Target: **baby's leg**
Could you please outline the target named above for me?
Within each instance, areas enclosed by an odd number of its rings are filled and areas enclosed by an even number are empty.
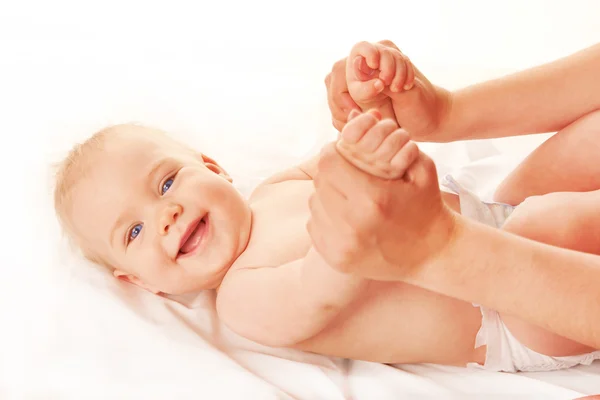
[[[600,238],[600,218],[595,218],[597,205],[600,201],[600,191],[584,192],[559,192],[529,199],[516,209],[501,229],[516,235],[555,246],[600,255],[598,238]],[[536,352],[551,356],[568,356],[588,353],[595,350],[589,347],[552,333],[521,319],[508,315],[501,314],[502,320],[513,335],[524,345]]]
[[[596,111],[580,118],[556,134],[537,149],[505,179],[496,192],[495,197],[497,201],[512,204],[519,204],[528,197],[555,192],[586,192],[600,189],[600,111]],[[515,337],[532,350],[552,356],[562,356],[579,354],[589,352],[590,348],[554,334],[514,317],[503,315],[503,320]],[[522,236],[538,236],[535,232],[531,232],[532,223],[519,224],[519,221],[512,221],[507,230]],[[560,237],[561,226],[551,227],[545,226],[545,232],[551,231]],[[552,216],[539,216],[547,224],[555,220],[556,214]],[[549,244],[565,247],[574,247],[553,243],[543,240]]]
[[[563,129],[545,142],[530,155],[504,180],[495,193],[495,200],[501,202],[515,205],[520,204],[526,197],[561,191],[569,191],[578,192],[600,189],[600,111],[595,111],[580,118]]]

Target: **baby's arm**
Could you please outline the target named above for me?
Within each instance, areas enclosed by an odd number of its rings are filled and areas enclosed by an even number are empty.
[[[289,347],[315,336],[322,330],[337,316],[339,312],[354,300],[359,292],[363,291],[367,281],[352,275],[340,273],[332,269],[312,247],[306,257],[280,266],[268,267],[243,268],[229,273],[220,287],[217,299],[217,309],[220,317],[228,327],[237,333],[249,339],[268,346]]]

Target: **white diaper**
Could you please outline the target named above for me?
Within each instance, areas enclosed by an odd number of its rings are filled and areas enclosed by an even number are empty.
[[[531,372],[548,371],[569,368],[580,364],[589,365],[595,360],[600,359],[600,351],[580,355],[563,357],[551,357],[536,352],[521,344],[510,332],[497,312],[480,306],[482,314],[482,325],[476,337],[475,349],[486,344],[486,359],[483,366],[475,363],[468,364],[468,367],[493,371],[516,372],[520,371]]]
[[[486,345],[486,359],[483,366],[475,363],[469,364],[468,367],[496,371],[514,372],[521,371],[547,371],[568,368],[580,364],[589,365],[595,360],[600,359],[600,350],[586,354],[564,357],[551,357],[536,352],[521,344],[510,332],[502,320],[498,312],[478,305],[473,305],[480,308],[482,315],[482,325],[476,337],[475,348]],[[500,227],[516,207],[499,203],[487,203],[482,201],[474,194],[463,187],[450,176],[446,176],[442,185],[458,195],[460,200],[461,214],[491,226]]]

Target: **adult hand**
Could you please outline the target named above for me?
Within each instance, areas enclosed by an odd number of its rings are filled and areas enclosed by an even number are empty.
[[[402,280],[437,257],[451,241],[456,223],[454,215],[442,202],[434,162],[421,151],[402,178],[393,180],[379,178],[364,172],[347,161],[338,151],[332,142],[323,148],[318,167],[318,172],[314,180],[316,190],[310,200],[311,216],[307,228],[316,249],[332,267],[342,272],[356,274],[370,279],[385,280]]]
[[[353,110],[361,111],[360,107],[356,104],[350,96],[346,80],[346,57],[334,63],[331,72],[325,77],[325,83],[327,90],[328,103],[332,117],[333,126],[340,132],[347,121],[348,115]]]

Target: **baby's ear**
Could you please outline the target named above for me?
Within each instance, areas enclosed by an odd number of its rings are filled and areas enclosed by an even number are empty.
[[[203,162],[208,169],[217,174],[221,176],[231,183],[232,179],[226,171],[213,159],[209,157],[204,154],[200,154],[202,162]]]
[[[161,292],[155,289],[151,286],[147,285],[138,278],[131,274],[118,270],[113,270],[113,276],[118,279],[135,285],[154,294],[158,294]]]

